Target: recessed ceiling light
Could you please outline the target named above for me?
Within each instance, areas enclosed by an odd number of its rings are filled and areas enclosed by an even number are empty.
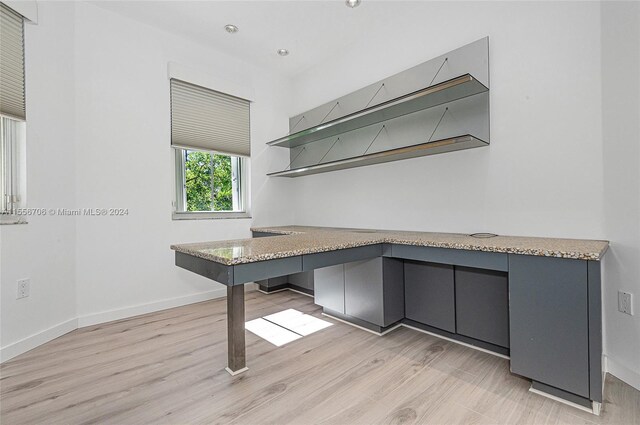
[[[289,55],[289,51],[286,49],[278,49],[277,51],[278,55],[282,56],[286,56]]]
[[[240,29],[236,26],[231,24],[229,24],[224,27],[227,32],[231,34],[237,33],[239,30]]]
[[[361,1],[362,0],[346,0],[345,3],[348,7],[353,8],[354,8],[360,5]]]

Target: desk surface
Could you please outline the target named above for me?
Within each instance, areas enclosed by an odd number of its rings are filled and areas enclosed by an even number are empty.
[[[279,226],[252,228],[251,231],[277,234],[279,236],[171,245],[172,250],[225,265],[247,264],[255,262],[378,244],[382,243],[433,247],[477,251],[553,257],[599,261],[608,248],[610,242],[598,240],[567,239],[513,236],[499,236],[488,238],[479,238],[464,234],[423,232],[395,231],[367,229],[337,228],[301,226]]]

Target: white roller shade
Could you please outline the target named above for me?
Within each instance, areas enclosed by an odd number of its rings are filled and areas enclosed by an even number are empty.
[[[0,113],[6,115],[23,120],[26,118],[25,107],[24,50],[23,25],[23,20],[22,16],[15,12],[4,4],[0,3]]]
[[[250,156],[250,136],[249,101],[171,78],[171,145],[177,147],[210,150],[238,156]]]

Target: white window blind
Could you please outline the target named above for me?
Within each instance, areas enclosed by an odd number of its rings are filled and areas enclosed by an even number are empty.
[[[175,79],[171,79],[171,145],[178,148],[189,148],[207,150],[238,156],[250,156],[250,138],[249,101]]]
[[[25,106],[24,50],[23,23],[23,17],[2,3],[0,3],[0,114],[5,115],[22,120],[26,119]]]

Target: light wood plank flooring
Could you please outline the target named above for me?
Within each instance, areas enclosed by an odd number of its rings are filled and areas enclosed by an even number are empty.
[[[511,374],[506,360],[402,327],[383,337],[334,321],[335,325],[279,348],[247,332],[248,372],[235,377],[225,373],[226,353],[225,299],[221,299],[173,309],[74,331],[3,364],[0,370],[0,423],[5,424],[204,424],[340,424],[413,423],[446,424],[640,424],[640,392],[612,377],[608,377],[603,415],[598,417],[528,392],[529,382]],[[291,307],[323,318],[311,298],[288,291],[269,295],[253,292],[247,294],[247,319],[253,319]]]

